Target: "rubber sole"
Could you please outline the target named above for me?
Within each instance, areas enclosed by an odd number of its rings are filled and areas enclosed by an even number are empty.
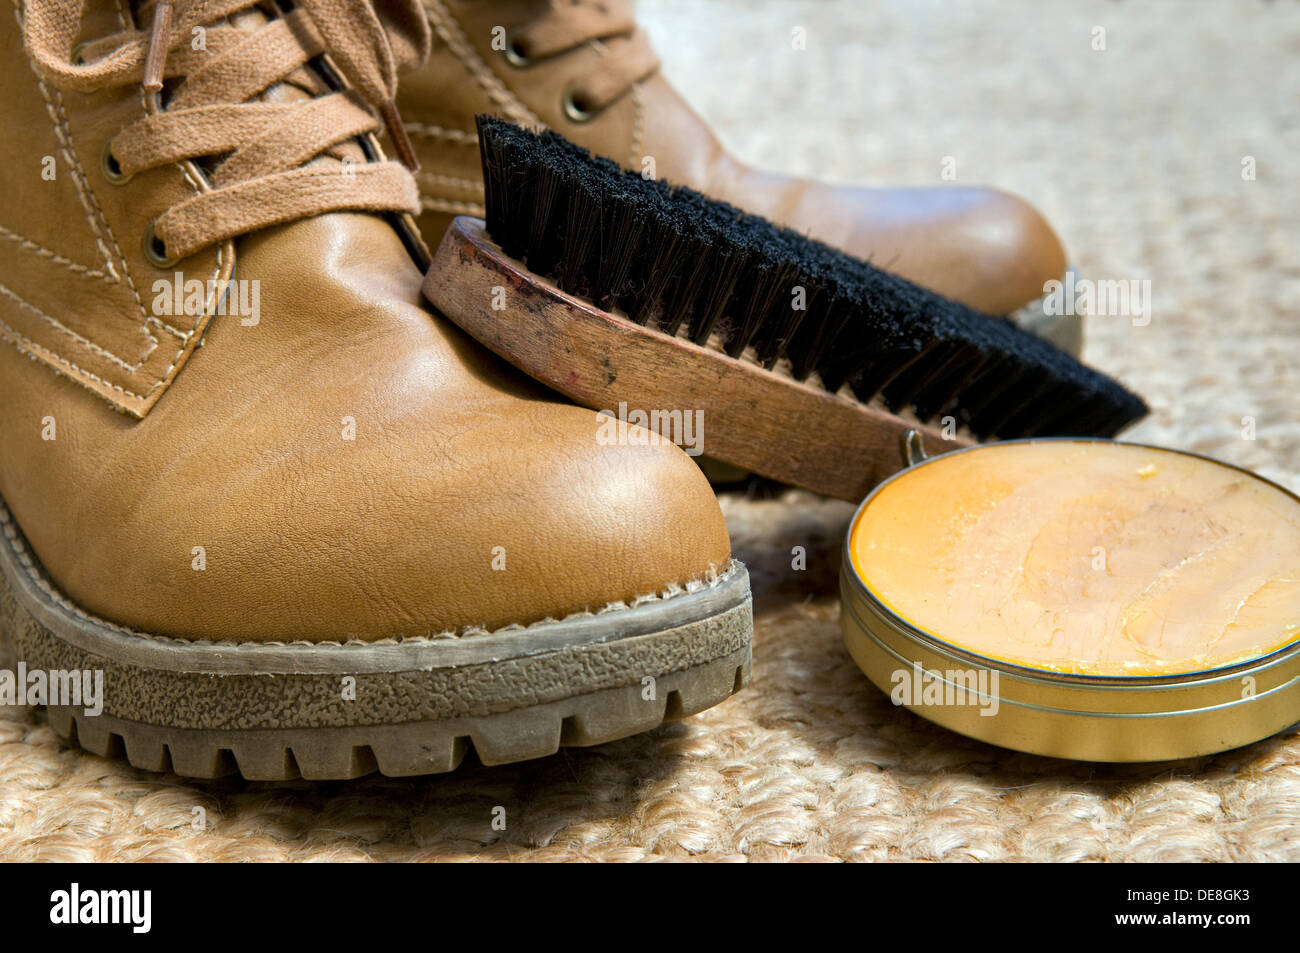
[[[1049,341],[1057,347],[1078,358],[1082,355],[1084,340],[1084,317],[1080,315],[1059,315],[1047,313],[1048,295],[1026,304],[1008,317],[1023,329]],[[1072,268],[1067,268],[1068,273],[1073,271],[1077,280],[1078,272]]]
[[[554,754],[561,746],[588,746],[622,738],[713,706],[746,685],[751,671],[752,609],[747,571],[736,561],[715,577],[673,592],[579,616],[486,632],[371,643],[232,643],[186,641],[132,632],[87,614],[59,593],[37,563],[15,522],[0,501],[0,625],[27,671],[103,672],[103,711],[91,714],[82,706],[47,704],[48,722],[60,736],[98,755],[123,757],[136,767],[206,779],[236,773],[255,780],[350,779],[376,771],[395,777],[453,771],[473,749],[483,764],[502,764]]]

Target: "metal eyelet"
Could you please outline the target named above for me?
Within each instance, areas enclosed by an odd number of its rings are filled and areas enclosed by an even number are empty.
[[[591,120],[596,115],[596,111],[583,108],[576,101],[573,87],[569,87],[564,93],[562,104],[565,115],[574,123],[584,123]]]
[[[155,236],[155,221],[150,222],[146,228],[142,244],[145,257],[155,267],[161,269],[168,269],[175,265],[178,259],[167,256],[165,246],[161,240]]]
[[[101,169],[107,181],[115,185],[120,185],[130,181],[133,175],[123,172],[117,160],[112,153],[112,139],[105,142],[101,155]]]
[[[521,50],[515,35],[515,31],[511,29],[506,32],[504,55],[507,62],[515,68],[524,68],[532,65],[532,60]]]

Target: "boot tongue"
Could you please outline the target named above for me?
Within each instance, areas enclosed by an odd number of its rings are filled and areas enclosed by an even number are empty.
[[[323,78],[308,66],[304,66],[282,81],[272,85],[249,101],[272,103],[305,102],[332,91]],[[276,18],[259,7],[250,7],[223,18],[212,21],[210,26],[226,26],[250,33],[256,32]],[[329,153],[340,159],[347,159],[358,163],[367,162],[367,155],[353,139],[333,146]],[[138,24],[147,29],[153,6],[151,2],[141,6],[136,15]],[[329,162],[328,154],[322,154],[305,163],[305,168]],[[219,165],[219,161],[208,164]]]
[[[393,229],[389,222],[369,221],[353,216],[330,212],[315,223],[291,223],[276,229],[270,237],[271,244],[291,248],[298,247],[299,251],[285,255],[282,269],[286,275],[294,275],[304,286],[319,290],[331,286],[335,280],[330,269],[324,269],[318,256],[301,254],[302,235],[329,235],[333,243],[362,245],[373,260],[410,282],[418,282],[423,269],[412,266],[427,250],[419,254],[404,245],[405,239],[393,240]],[[304,66],[282,81],[272,85],[248,101],[274,103],[304,102],[333,91],[325,79],[310,66]],[[349,160],[359,164],[370,160],[356,140],[347,140],[305,163],[303,167],[317,167],[339,160]],[[253,33],[276,18],[256,6],[212,22]],[[209,164],[220,165],[219,158],[214,157]],[[379,231],[386,235],[379,239]]]
[[[301,75],[306,70],[299,70],[294,75],[279,83],[275,84],[256,97],[254,101],[271,102],[292,102],[314,98],[309,78]],[[259,8],[253,7],[238,12],[216,22],[252,33],[263,27],[274,19]]]
[[[258,101],[280,103],[309,100],[329,91],[324,79],[309,66],[304,66],[285,80],[270,87],[257,97]],[[251,32],[270,22],[271,18],[258,8],[250,8],[230,18],[232,25]],[[333,146],[331,153],[340,158],[362,163],[367,161],[367,156],[355,140],[349,140]],[[307,162],[306,166],[316,166],[328,161],[324,154]],[[313,81],[320,92],[313,92]]]

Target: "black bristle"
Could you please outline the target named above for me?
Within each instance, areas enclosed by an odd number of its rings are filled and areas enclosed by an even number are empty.
[[[529,227],[527,251],[530,267],[540,274],[552,274],[564,252],[563,223],[567,200],[568,175],[554,162],[539,162],[536,167],[533,183],[534,202]]]
[[[946,415],[963,390],[982,370],[989,357],[976,347],[962,347],[955,344],[950,347],[949,358],[920,385],[912,401],[917,415],[922,420],[938,419]]]
[[[973,422],[1005,390],[1018,390],[1032,370],[1014,355],[993,353],[986,355],[985,362],[963,389],[956,399],[952,399],[940,413],[950,413],[963,425],[975,432]]]
[[[738,358],[752,348],[756,361],[769,368],[784,358],[796,380],[815,374],[831,392],[847,384],[862,402],[879,397],[894,411],[910,406],[925,421],[949,414],[980,438],[1056,435],[1111,436],[1147,413],[1146,403],[1125,388],[1007,320],[982,314],[823,244],[687,188],[643,178],[548,131],[537,135],[498,118],[477,118],[484,177],[487,230],[506,252],[571,293],[670,335],[684,334],[702,345],[715,336],[726,353]]]
[[[731,357],[738,357],[752,344],[758,362],[770,369],[784,353],[787,343],[806,312],[794,309],[793,290],[797,270],[787,245],[783,241],[765,240],[752,248],[737,284],[738,291],[726,351]]]
[[[579,167],[569,184],[563,216],[565,245],[554,272],[557,283],[561,289],[575,296],[588,296],[594,283],[595,265],[599,258],[599,235],[605,192],[597,175],[589,168]]]
[[[900,375],[882,390],[887,404],[890,408],[913,407],[921,419],[926,419],[932,414],[931,401],[923,399],[933,381],[946,379],[956,365],[968,369],[973,356],[967,343],[951,340],[940,340],[929,350],[926,360],[913,366],[910,373]]]
[[[598,251],[591,298],[596,305],[605,310],[613,310],[627,286],[635,255],[641,246],[640,236],[645,214],[633,195],[620,188],[611,190],[605,196],[599,232]]]
[[[696,299],[691,307],[692,317],[688,335],[695,344],[705,344],[732,303],[732,296],[744,271],[748,257],[747,248],[723,244],[712,257],[711,274],[702,277],[696,287]]]
[[[804,380],[815,370],[822,339],[834,339],[853,311],[850,299],[835,294],[831,289],[811,283],[804,273],[796,271],[791,293],[791,309],[803,304],[803,314],[786,341],[784,352],[790,363],[793,376],[798,380]]]
[[[1014,388],[1000,388],[983,408],[970,419],[970,427],[974,433],[1006,437],[1014,433],[1004,426],[1026,406],[1040,399],[1055,381],[1049,368],[1025,364],[1025,373]]]
[[[633,256],[632,272],[620,298],[620,305],[637,323],[659,325],[675,283],[675,276],[683,270],[689,252],[686,231],[677,217],[671,215],[659,216],[648,214],[643,221],[643,246],[639,253]]]
[[[480,142],[487,144],[480,150],[485,182],[485,206],[489,231],[507,253],[516,258],[522,258],[527,248],[533,208],[533,182],[536,172],[538,156],[528,146],[527,140],[514,137],[494,137],[490,135],[491,121],[480,117],[478,121]]]
[[[501,234],[506,226],[503,203],[509,191],[499,177],[504,177],[508,171],[503,156],[505,146],[502,138],[489,134],[485,134],[485,126],[490,130],[492,121],[482,116],[478,116],[476,121],[480,139],[480,155],[485,188],[485,215],[486,225],[490,233]]]

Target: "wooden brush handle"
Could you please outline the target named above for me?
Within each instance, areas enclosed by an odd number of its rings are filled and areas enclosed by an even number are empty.
[[[487,235],[482,220],[461,216],[451,222],[424,281],[424,293],[436,308],[477,340],[520,369],[587,408],[616,412],[621,401],[636,411],[703,411],[703,453],[773,479],[846,500],[860,501],[873,486],[907,465],[904,442],[909,431],[916,431],[929,456],[972,444],[969,438],[946,439],[936,428],[796,380],[779,369],[768,371],[750,360],[730,358],[719,350],[645,328],[566,293],[505,254]],[[493,309],[501,293],[504,288],[505,309]]]

